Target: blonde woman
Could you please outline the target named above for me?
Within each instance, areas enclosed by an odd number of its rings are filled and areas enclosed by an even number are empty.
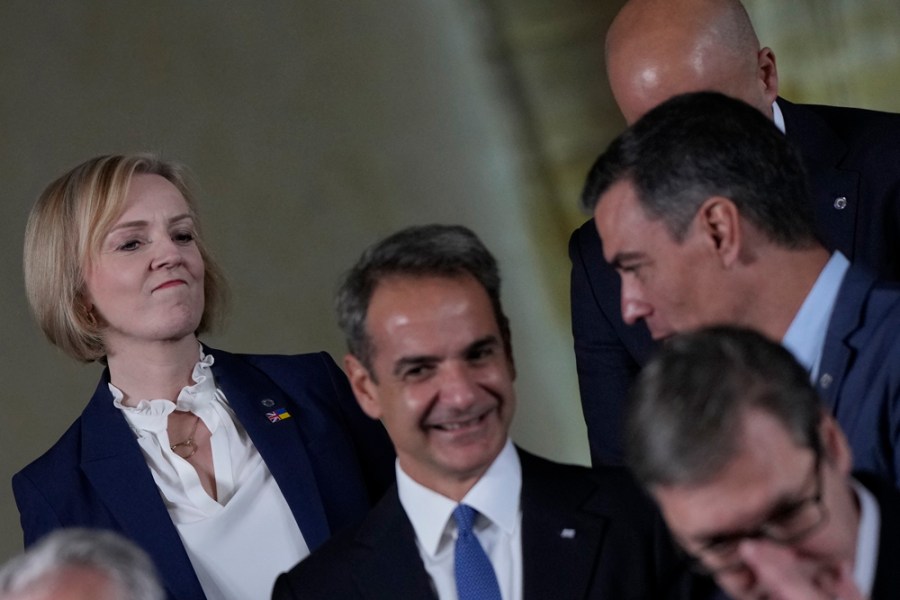
[[[200,344],[197,337],[215,321],[224,306],[224,280],[203,242],[193,196],[182,167],[149,155],[102,156],[84,162],[50,184],[32,210],[25,235],[24,262],[26,288],[33,313],[49,340],[77,360],[106,364],[97,388],[81,416],[48,452],[12,478],[27,545],[59,527],[84,526],[117,530],[140,545],[153,558],[170,598],[268,598],[275,576],[297,562],[337,530],[360,519],[393,477],[393,454],[382,428],[361,413],[340,370],[326,353],[285,356],[232,354]]]

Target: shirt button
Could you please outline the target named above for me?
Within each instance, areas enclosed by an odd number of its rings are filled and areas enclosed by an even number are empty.
[[[840,210],[844,210],[847,205],[847,198],[843,196],[835,198],[833,205],[835,209]]]
[[[830,374],[826,373],[821,376],[819,380],[819,384],[821,388],[826,389],[829,387],[833,380],[832,376]]]

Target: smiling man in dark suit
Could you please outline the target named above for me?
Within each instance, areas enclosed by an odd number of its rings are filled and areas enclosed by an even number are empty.
[[[710,89],[744,100],[774,122],[801,153],[810,186],[816,233],[829,250],[840,250],[851,262],[863,264],[888,280],[900,280],[900,124],[900,115],[849,108],[793,104],[778,96],[779,82],[774,51],[761,46],[748,16],[739,0],[628,0],[607,33],[606,59],[610,88],[629,126],[661,101],[680,93]],[[582,402],[594,463],[622,462],[621,417],[629,383],[656,346],[642,323],[626,326],[620,314],[618,277],[603,257],[602,244],[592,220],[573,232],[569,247],[572,264],[571,297],[573,333]]]
[[[592,598],[645,599],[689,596],[688,583],[658,514],[625,471],[612,467],[596,470],[550,462],[515,447],[507,436],[516,403],[513,387],[514,371],[508,323],[500,304],[497,263],[473,233],[463,227],[434,225],[404,229],[369,249],[349,273],[338,295],[339,319],[351,350],[344,363],[362,410],[384,424],[397,450],[397,483],[358,528],[340,534],[276,582],[273,598],[495,598],[499,600]]]

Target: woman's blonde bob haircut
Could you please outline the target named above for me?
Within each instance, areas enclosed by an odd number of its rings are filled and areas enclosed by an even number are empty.
[[[83,301],[86,268],[97,256],[104,238],[123,212],[130,182],[135,174],[154,174],[164,177],[179,190],[187,203],[197,230],[196,242],[204,264],[204,311],[196,333],[201,333],[217,322],[225,308],[227,296],[227,284],[221,271],[209,253],[203,241],[194,198],[185,167],[149,154],[99,156],[80,164],[51,183],[40,196],[31,211],[26,228],[24,246],[24,271],[26,292],[31,309],[38,323],[49,340],[75,359],[86,362],[103,359],[106,354],[102,329]]]

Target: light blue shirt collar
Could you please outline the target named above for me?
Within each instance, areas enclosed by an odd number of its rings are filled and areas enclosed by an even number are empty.
[[[826,264],[793,320],[783,338],[782,343],[802,366],[808,370],[812,381],[817,378],[825,342],[828,327],[841,285],[850,263],[844,255],[836,250]]]

